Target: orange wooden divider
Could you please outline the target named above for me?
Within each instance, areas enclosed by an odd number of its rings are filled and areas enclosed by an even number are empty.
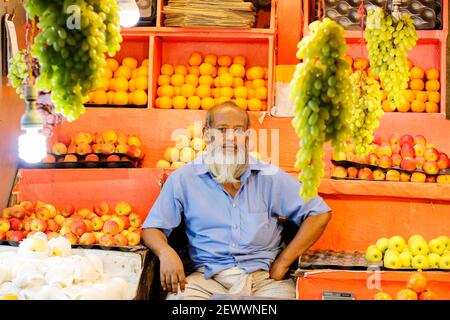
[[[392,271],[383,271],[376,274],[372,271],[343,271],[321,270],[319,271],[307,272],[303,277],[299,277],[297,283],[297,297],[301,300],[320,300],[322,296],[322,291],[327,291],[350,292],[355,293],[355,300],[373,300],[374,295],[378,292],[378,288],[373,288],[373,280],[379,276],[381,288],[395,299],[396,293],[400,290],[406,288],[406,283],[412,272]],[[438,295],[438,299],[445,300],[450,300],[450,277],[448,272],[435,272],[427,271],[426,276],[429,289]]]
[[[162,171],[158,169],[65,169],[43,170],[28,170],[22,169],[19,173],[19,182],[17,186],[19,194],[19,201],[29,200],[34,202],[39,200],[53,204],[58,208],[71,203],[76,209],[87,208],[92,209],[93,205],[105,200],[112,208],[117,203],[121,201],[129,202],[137,212],[144,220],[160,191],[160,182],[162,178]]]

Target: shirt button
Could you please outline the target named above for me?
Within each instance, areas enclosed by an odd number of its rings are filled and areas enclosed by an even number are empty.
[[[232,242],[231,247],[235,248],[235,246],[236,246],[234,242],[233,244]]]
[[[233,228],[236,229],[237,229],[237,225],[233,225]]]
[[[236,204],[234,202],[232,206],[234,208],[236,208]]]

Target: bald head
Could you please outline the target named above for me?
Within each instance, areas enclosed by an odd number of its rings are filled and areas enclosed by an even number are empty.
[[[243,127],[246,131],[250,126],[250,119],[249,114],[233,102],[229,101],[219,104],[208,110],[206,117],[205,124],[205,129],[214,128],[230,128]]]

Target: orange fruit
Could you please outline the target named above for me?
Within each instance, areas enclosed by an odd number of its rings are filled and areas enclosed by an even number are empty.
[[[410,82],[410,89],[415,90],[423,90],[425,86],[423,80],[419,79],[412,79]]]
[[[115,93],[114,91],[111,91],[107,92],[107,103],[109,104],[113,104],[114,97]]]
[[[418,101],[426,102],[428,100],[428,96],[426,92],[424,91],[414,91],[415,95],[415,100],[420,100]]]
[[[181,95],[187,98],[191,96],[195,95],[196,89],[195,87],[189,84],[183,84],[181,87]]]
[[[180,96],[181,94],[181,87],[174,87],[174,96]]]
[[[215,106],[216,105],[218,105],[231,100],[229,99],[231,98],[225,97],[219,97],[221,98],[214,99]]]
[[[236,76],[233,80],[233,88],[242,87],[244,86],[244,80],[241,78],[237,78]]]
[[[226,73],[229,73],[229,68],[227,67],[219,67],[217,72],[218,76],[220,76]]]
[[[356,70],[360,70],[360,69],[364,70],[368,68],[369,64],[369,63],[368,59],[361,57],[354,59],[353,68]]]
[[[113,77],[113,73],[112,69],[108,68],[110,67],[105,67],[103,70],[103,77],[107,79],[111,79]]]
[[[424,72],[420,67],[414,66],[410,71],[410,78],[413,79],[423,79],[424,77]]]
[[[231,65],[232,61],[231,57],[229,56],[219,56],[218,61],[217,61],[219,66],[224,67],[229,67]]]
[[[204,63],[207,63],[213,66],[216,66],[217,62],[217,56],[212,54],[207,54],[204,59]]]
[[[148,75],[148,68],[144,66],[142,66],[137,69],[138,71],[138,76],[143,76],[147,77]]]
[[[116,105],[124,105],[128,104],[128,94],[124,91],[118,91],[114,93],[113,104]]]
[[[164,109],[168,109],[172,108],[172,100],[170,97],[166,96],[161,96],[163,97],[158,97],[155,101],[155,106],[158,108]]]
[[[382,98],[382,100],[386,100],[387,96],[387,94],[385,90],[381,90]]]
[[[104,90],[97,90],[93,92],[92,96],[92,100],[93,104],[99,104],[101,105],[106,104],[108,103],[108,99],[107,94]]]
[[[198,82],[201,86],[202,85],[206,86],[211,87],[213,83],[213,78],[211,76],[207,75],[203,75],[199,77]]]
[[[136,89],[141,90],[147,90],[148,88],[148,78],[145,76],[138,76],[140,77],[136,78]]]
[[[214,87],[219,88],[221,87],[220,82],[220,78],[218,77],[217,76],[214,80]]]
[[[409,70],[413,68],[414,64],[415,63],[411,62],[413,61],[408,58],[408,63],[407,61]]]
[[[237,64],[243,66],[247,65],[246,64],[246,58],[240,55],[239,55],[235,57],[234,56],[233,63],[233,64]]]
[[[148,67],[149,63],[149,59],[144,59],[141,64],[141,66]]]
[[[200,97],[196,96],[190,96],[187,100],[187,106],[189,109],[196,110],[200,108],[202,99]]]
[[[201,100],[201,107],[203,110],[207,110],[212,108],[213,106],[214,108],[215,103],[214,99],[210,97],[206,97]]]
[[[109,90],[113,90],[112,91],[114,90],[115,79],[113,78],[109,80]]]
[[[437,80],[430,80],[426,82],[425,86],[427,91],[438,91],[440,88],[440,82]]]
[[[182,65],[177,65],[174,70],[175,75],[176,74],[179,74],[185,76],[186,76],[188,72],[186,66]]]
[[[122,60],[122,66],[126,66],[127,67],[131,70],[136,69],[138,64],[138,61],[136,59],[129,57],[127,57]]]
[[[251,69],[247,69],[246,72],[245,76],[247,80],[251,80],[249,81],[253,80],[251,72]]]
[[[423,101],[419,100],[415,100],[411,102],[411,111],[416,112],[424,112],[425,110],[425,103]]]
[[[353,59],[350,55],[346,54],[343,59],[346,61],[350,68],[353,66]]]
[[[256,79],[252,81],[252,88],[255,89],[259,88],[260,87],[265,87],[265,80],[261,79]]]
[[[172,100],[172,104],[175,109],[185,109],[187,105],[187,99],[183,96],[175,96]]]
[[[104,91],[108,91],[109,87],[109,79],[105,78],[101,78],[100,81],[100,83],[98,87],[96,88]]]
[[[200,66],[200,63],[201,65],[203,59],[201,54],[197,52],[193,52],[189,58],[188,62],[190,66]]]
[[[158,93],[157,91],[158,96],[166,96],[171,98],[174,97],[175,93],[174,87],[170,85],[165,85],[158,88]]]
[[[210,97],[211,95],[211,88],[209,86],[203,85],[199,85],[196,90],[196,94],[200,97],[203,98]]]
[[[245,76],[245,68],[240,64],[234,64],[230,66],[229,71],[229,72],[233,77],[242,78]]]
[[[262,102],[261,110],[267,110],[268,108],[268,103],[265,101]]]
[[[391,105],[389,101],[388,100],[384,100],[382,103],[382,109],[386,112],[392,112],[396,110],[396,108],[392,106]]]
[[[190,66],[188,69],[189,74],[195,75],[198,76],[200,75],[200,68],[197,66]]]
[[[246,99],[248,95],[247,88],[242,86],[240,87],[235,88],[234,93],[235,98],[237,99],[239,98]]]
[[[132,69],[131,78],[133,79],[137,78],[139,76],[139,72],[138,69],[134,69],[133,71]]]
[[[439,80],[440,73],[438,69],[436,68],[432,68],[426,71],[426,79],[429,80]]]
[[[264,79],[267,80],[268,80],[269,72],[268,68],[266,67],[263,68],[264,72]]]
[[[132,75],[131,69],[126,66],[120,66],[114,73],[114,77],[117,78],[122,77],[128,80],[131,78],[131,73]]]
[[[122,77],[119,77],[115,79],[114,86],[114,90],[117,91],[128,91],[128,81],[127,79]]]
[[[132,100],[134,105],[146,105],[147,103],[147,93],[143,90],[139,89],[135,91],[134,91],[132,95]]]
[[[130,92],[129,94],[128,92],[128,104],[131,105],[133,104],[133,98],[134,92]]]
[[[218,71],[219,70],[215,67],[213,67],[213,71],[211,75],[213,78],[217,77]]]
[[[259,79],[263,79],[264,77],[264,70],[263,68],[258,66],[253,66],[255,67],[250,68],[250,74],[251,80]]]
[[[236,98],[236,99],[232,101],[237,105],[244,110],[247,110],[247,100],[244,98]]]
[[[234,81],[234,79],[232,75],[228,73],[222,74],[224,75],[219,76],[219,82],[221,87],[231,87],[233,85]]]
[[[200,65],[200,74],[203,75],[207,75],[211,76],[213,73],[214,72],[214,68],[212,64],[208,63],[205,62]]]
[[[222,87],[224,88],[220,88],[220,96],[223,97],[229,98],[231,99],[233,97],[234,93],[233,89],[230,87]]]
[[[255,98],[252,98],[247,101],[248,105],[247,103],[248,110],[253,111],[260,111],[262,107],[262,103],[259,99]]]
[[[166,75],[161,75],[159,76],[158,77],[158,81],[157,81],[159,86],[168,85],[170,84],[170,80],[171,80],[170,76]]]
[[[400,103],[400,104],[396,106],[397,111],[402,112],[408,112],[411,108],[411,106],[410,102],[408,102],[405,98],[404,101]]]
[[[180,74],[175,74],[171,76],[171,84],[175,87],[181,87],[184,83],[184,76]]]
[[[136,79],[130,79],[129,82],[128,87],[130,92],[132,92],[136,90]]]
[[[428,113],[437,113],[439,112],[439,108],[438,104],[434,102],[429,101],[425,103],[425,111]]]
[[[413,102],[411,101],[415,100],[415,95],[413,91],[411,90],[405,90],[403,94],[404,98],[409,102]]]
[[[215,88],[213,89],[212,90],[212,94],[213,98],[219,98],[220,96],[220,88]]]
[[[265,87],[259,87],[255,89],[255,97],[261,100],[266,100],[268,95],[267,90]]]
[[[439,103],[440,101],[440,93],[435,91],[431,91],[427,93],[428,95],[428,101],[436,103]]]
[[[250,99],[255,98],[256,94],[255,90],[251,88],[248,88],[247,86],[247,98]]]
[[[113,72],[116,71],[119,66],[119,64],[117,60],[112,58],[108,58],[107,60],[106,58],[106,65],[109,69],[113,71]]]
[[[168,64],[163,64],[161,67],[161,74],[164,75],[169,75],[169,76],[173,75],[174,71],[174,67],[172,65]]]
[[[192,85],[193,87],[197,87],[199,83],[199,80],[197,76],[192,74],[189,74],[185,76],[185,83],[188,84]]]

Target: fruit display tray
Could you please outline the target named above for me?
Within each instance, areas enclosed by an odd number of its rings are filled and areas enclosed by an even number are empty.
[[[441,170],[436,174],[429,174],[425,173],[422,169],[419,169],[411,171],[405,170],[397,166],[392,167],[388,168],[383,168],[376,165],[364,164],[359,163],[346,160],[336,161],[338,160],[331,160],[332,163],[336,166],[341,166],[347,169],[347,168],[351,167],[355,167],[358,169],[366,168],[370,168],[372,170],[380,169],[386,172],[389,170],[396,170],[401,172],[405,172],[409,173],[418,172],[426,174],[429,176],[435,176],[447,174],[450,174],[450,169],[447,169]],[[355,179],[358,180],[362,180],[360,179]]]
[[[415,26],[417,30],[421,30],[442,29],[442,0],[435,1],[433,0],[403,0],[399,10],[404,14],[408,14],[412,17]],[[326,16],[342,25],[345,29],[352,30],[360,30],[360,17],[358,13],[358,9],[362,0],[325,0],[325,7],[324,11]],[[370,0],[364,2],[367,13],[376,6],[381,7],[385,6],[386,0]],[[316,17],[317,15],[317,7],[316,9]],[[388,5],[390,7],[390,1]]]
[[[80,248],[85,249],[97,249],[113,251],[134,252],[144,249],[146,249],[146,247],[142,245],[132,246],[106,246],[98,244],[88,245],[75,244],[75,245],[70,246],[74,249]],[[7,240],[0,240],[0,245],[7,245],[15,247],[19,247],[19,242],[15,241]]]
[[[85,107],[104,108],[146,108],[148,107],[147,103],[144,105],[136,105],[130,104],[122,105],[104,104],[85,104]]]

